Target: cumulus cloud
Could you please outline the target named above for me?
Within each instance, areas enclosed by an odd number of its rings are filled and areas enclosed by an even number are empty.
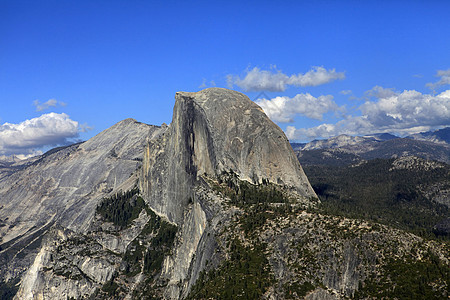
[[[66,103],[61,101],[57,101],[56,99],[49,99],[49,100],[41,104],[39,100],[35,100],[32,104],[36,107],[36,111],[43,111],[49,109],[50,107],[63,106],[63,107],[67,105]]]
[[[228,85],[231,89],[235,85],[241,88],[245,91],[269,91],[276,92],[285,91],[288,86],[304,87],[307,86],[316,86],[328,83],[332,81],[345,78],[345,72],[338,72],[334,69],[326,69],[322,67],[314,67],[309,71],[304,74],[294,74],[289,76],[279,71],[274,72],[266,70],[261,70],[255,66],[252,70],[247,71],[246,76],[242,79],[236,75],[228,75],[227,78]]]
[[[277,97],[269,100],[267,99],[259,99],[255,102],[262,108],[269,118],[276,122],[286,123],[293,122],[293,117],[298,114],[313,119],[322,120],[323,114],[324,114],[330,111],[337,111],[339,108],[337,104],[333,101],[333,96],[330,95],[315,97],[308,93],[304,94],[297,94],[294,98],[286,97]]]
[[[331,124],[322,124],[318,126],[311,128],[300,128],[298,129],[293,126],[287,126],[286,131],[285,130],[286,135],[289,140],[306,140],[308,141],[313,140],[319,137],[323,137],[325,138],[330,137],[336,135],[335,132],[336,132],[335,125]]]
[[[298,129],[290,125],[286,131],[287,137],[292,140],[309,140],[320,137],[327,138],[341,134],[360,135],[378,132],[393,132],[399,134],[408,134],[416,132],[429,130],[441,126],[446,126],[450,125],[450,90],[446,90],[438,95],[423,94],[414,90],[406,90],[400,93],[386,93],[383,97],[378,98],[374,101],[368,100],[357,109],[362,113],[358,116],[348,116],[335,124],[323,124],[317,127],[302,129]]]
[[[430,88],[432,90],[434,90],[442,86],[446,85],[450,85],[450,69],[446,70],[438,70],[435,76],[440,78],[437,82],[433,83],[427,83],[426,86]]]
[[[11,155],[13,154],[25,156],[31,154],[36,153],[37,149],[47,146],[53,146],[62,145],[70,143],[70,139],[78,137],[80,130],[79,123],[73,120],[66,114],[49,113],[44,114],[39,117],[24,121],[18,124],[5,123],[0,126],[0,155]]]

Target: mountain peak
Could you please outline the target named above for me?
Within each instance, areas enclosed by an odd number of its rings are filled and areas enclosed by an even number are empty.
[[[165,134],[157,141],[150,141],[144,159],[141,187],[150,203],[157,211],[176,223],[182,222],[183,205],[187,205],[192,194],[192,186],[202,176],[216,176],[231,170],[243,180],[253,183],[261,183],[265,181],[288,186],[295,189],[300,196],[315,197],[316,195],[309,183],[283,131],[266,116],[261,108],[242,93],[221,88],[209,88],[196,93],[180,92],[175,94],[176,101],[171,125]]]
[[[286,137],[281,129],[267,117],[262,109],[245,95],[235,91],[223,88],[210,88],[194,93],[176,93],[177,105],[188,107],[191,100],[201,108],[195,112],[197,128],[193,128],[194,132],[198,130],[196,136],[208,135],[201,138],[199,142],[208,144],[203,146],[216,153],[210,153],[212,161],[207,164],[213,168],[201,169],[206,165],[200,162],[199,171],[206,173],[214,173],[219,174],[223,171],[234,170],[242,179],[257,183],[264,178],[275,183],[281,183],[298,188],[310,196],[315,194],[309,186],[300,188],[306,181],[299,178],[306,178],[298,163]],[[196,157],[203,155],[197,152]],[[184,112],[189,113],[190,109]],[[197,109],[194,104],[193,109]],[[196,150],[204,149],[200,147]]]
[[[256,109],[262,112],[264,111],[256,104],[252,101],[245,95],[241,93],[236,91],[223,88],[218,88],[214,87],[205,89],[198,92],[177,92],[175,98],[178,99],[182,98],[187,99],[191,99],[197,104],[204,109],[210,109],[219,111],[223,110],[238,109]]]

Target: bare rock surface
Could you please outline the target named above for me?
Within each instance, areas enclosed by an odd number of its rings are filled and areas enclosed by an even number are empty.
[[[126,119],[99,134],[88,141],[66,147],[56,148],[39,157],[11,166],[12,171],[0,180],[0,262],[2,266],[0,276],[5,279],[14,278],[23,273],[29,266],[30,262],[38,252],[39,245],[42,238],[54,223],[78,232],[85,232],[89,227],[97,205],[100,200],[126,182],[141,163],[143,156],[144,146],[147,140],[160,132],[162,128],[137,122],[132,119]]]
[[[223,171],[233,170],[241,179],[254,183],[261,183],[263,179],[294,188],[303,197],[317,197],[301,167],[283,131],[266,116],[261,108],[246,96],[238,92],[221,88],[209,88],[196,93],[182,92],[176,93],[176,101],[173,113],[173,119],[167,131],[158,139],[150,140],[144,159],[141,188],[151,206],[177,224],[181,222],[184,208],[193,194],[192,187],[196,179],[203,174],[218,175]]]

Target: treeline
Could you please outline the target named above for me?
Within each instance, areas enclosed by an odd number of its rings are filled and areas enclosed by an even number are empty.
[[[218,268],[205,272],[201,272],[199,277],[188,296],[187,299],[261,299],[267,289],[274,281],[273,275],[270,272],[270,266],[264,254],[266,246],[262,243],[252,246],[244,246],[238,239],[234,239],[229,243],[230,259],[222,263]]]
[[[171,250],[175,237],[177,230],[176,226],[167,222],[163,220],[160,224],[157,235],[152,239],[150,246],[144,256],[144,272],[153,275],[162,268],[162,264],[165,256],[169,254]]]
[[[232,204],[241,207],[249,206],[254,204],[271,203],[289,203],[289,200],[280,188],[265,179],[262,180],[262,184],[252,184],[246,181],[239,180],[237,175],[231,169],[230,172],[223,171],[221,175],[218,178],[219,186],[215,188],[225,194],[230,199]]]
[[[450,283],[450,271],[447,265],[443,264],[437,256],[428,251],[421,260],[414,260],[408,259],[405,261],[398,259],[389,259],[383,269],[385,275],[377,280],[373,278],[369,278],[360,283],[359,287],[353,298],[358,299],[366,298],[373,299],[448,299],[449,295],[448,290]]]
[[[141,261],[143,265],[143,271],[149,275],[153,275],[160,270],[165,256],[169,254],[174,242],[177,230],[176,226],[168,222],[163,219],[150,209],[147,209],[150,218],[138,238],[134,240],[129,248],[124,255],[124,259],[127,263],[124,273],[129,277],[134,276],[141,271]],[[149,244],[145,245],[143,242],[150,239]]]
[[[270,182],[264,178],[260,184],[253,184],[239,179],[237,174],[230,170],[230,172],[223,171],[218,178],[218,185],[213,185],[213,189],[225,195],[229,200],[231,204],[243,209],[246,213],[240,219],[240,223],[244,231],[249,234],[254,233],[254,231],[266,223],[267,219],[272,219],[278,216],[292,213],[299,209],[293,207],[292,202],[287,193],[279,186]]]
[[[96,212],[102,216],[106,221],[111,222],[120,227],[120,228],[124,228],[131,224],[132,221],[137,218],[142,210],[146,207],[144,200],[139,195],[139,190],[137,187],[133,189],[125,192],[119,192],[119,193],[107,198],[104,198],[97,207]]]
[[[0,299],[5,300],[13,299],[17,292],[19,288],[17,284],[18,284],[18,280],[8,282],[0,281]]]
[[[365,219],[378,222],[415,233],[422,236],[436,238],[433,228],[436,224],[449,216],[450,212],[447,206],[432,201],[424,194],[423,189],[428,186],[438,183],[449,184],[450,180],[450,166],[440,168],[424,170],[419,168],[401,169],[391,169],[394,159],[374,159],[362,165],[354,167],[350,166],[341,167],[331,166],[305,166],[304,170],[308,177],[311,184],[322,202],[321,208],[324,212],[348,217]]]

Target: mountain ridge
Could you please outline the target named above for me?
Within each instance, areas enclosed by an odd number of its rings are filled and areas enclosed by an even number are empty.
[[[387,293],[397,296],[397,292],[386,289],[384,282],[393,276],[389,271],[393,264],[423,272],[416,262],[427,263],[429,274],[442,273],[449,264],[446,245],[436,241],[428,241],[420,237],[382,225],[328,214],[320,208],[320,202],[284,133],[246,95],[226,89],[213,88],[194,93],[180,92],[176,94],[171,125],[151,126],[127,118],[83,143],[53,150],[20,168],[3,172],[0,181],[0,296],[18,299],[65,299],[69,298],[110,299],[209,299],[214,298],[237,299],[284,299],[304,297],[308,299],[343,299],[365,294],[368,298]],[[411,296],[422,291],[438,298],[446,295],[447,280],[432,275],[422,286],[414,285],[410,290]],[[371,290],[370,286],[377,286],[377,295]],[[407,283],[400,281],[402,289]]]
[[[430,139],[414,138],[410,136],[403,138],[397,137],[392,134],[375,134],[363,136],[357,136],[343,135],[323,140],[316,140],[306,144],[292,143],[291,144],[299,158],[303,160],[305,164],[309,164],[315,161],[325,160],[333,157],[345,160],[352,156],[354,161],[378,158],[386,158],[408,156],[413,156],[450,163],[450,145],[441,140],[437,142],[435,138]],[[434,137],[435,132],[447,132],[449,129],[442,129],[441,131],[429,132],[429,135]]]

